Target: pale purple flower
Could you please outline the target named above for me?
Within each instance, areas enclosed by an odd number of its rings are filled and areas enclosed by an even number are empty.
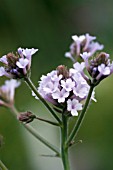
[[[69,92],[68,92],[64,89],[61,90],[57,89],[56,91],[52,93],[52,95],[53,99],[57,99],[58,101],[58,103],[62,103],[66,101],[64,100],[69,96]]]
[[[81,43],[85,40],[85,36],[83,35],[79,36],[75,35],[73,36],[72,37],[72,38],[76,44],[76,52],[78,56],[80,53]]]
[[[4,57],[3,55],[0,59],[0,63],[1,62],[5,64],[8,65],[7,58],[5,54]]]
[[[73,89],[73,93],[77,96],[81,98],[83,98],[87,96],[88,95],[89,87],[87,84],[80,84],[80,83]]]
[[[109,75],[110,73],[110,67],[106,66],[104,65],[106,64],[102,64],[98,66],[98,71],[103,75]]]
[[[78,35],[73,35],[72,38],[74,41],[78,43],[79,42],[80,43],[84,41],[85,39],[85,35],[77,36]]]
[[[9,80],[7,80],[5,81],[5,85],[1,86],[0,89],[0,95],[2,96],[3,93],[3,99],[4,97],[6,101],[7,100],[9,103],[13,103],[14,101],[15,88],[17,88],[20,84],[21,83],[13,79]]]
[[[92,41],[96,39],[96,37],[94,36],[89,35],[89,33],[86,33],[85,38],[87,39],[85,40],[86,42],[83,50],[86,51],[89,45]]]
[[[71,54],[70,52],[66,52],[65,55],[65,57],[70,58],[74,63],[75,61],[75,60]]]
[[[83,58],[84,61],[89,59],[90,55],[91,55],[90,52],[82,52],[84,53],[79,55]]]
[[[39,49],[33,49],[35,48],[30,49],[26,48],[27,49],[22,49],[22,54],[28,59],[30,59],[32,55],[36,53],[38,50]],[[19,47],[19,49],[20,49],[20,48]]]
[[[0,76],[6,75],[5,74],[6,72],[4,67],[1,66],[0,69]]]
[[[82,73],[76,72],[74,73],[76,74],[72,73],[72,77],[73,79],[76,83],[77,84],[87,84],[86,80],[85,80],[81,74]],[[72,72],[72,69],[71,70]]]
[[[75,70],[79,71],[77,72],[82,72],[85,67],[85,63],[83,61],[82,63],[76,62],[73,66]]]
[[[45,94],[49,94],[50,92],[50,94],[56,91],[58,88],[59,83],[58,82],[54,82],[50,81],[51,82],[47,82],[45,86],[43,88],[43,92],[44,90]]]
[[[72,91],[73,87],[74,89],[75,84],[74,80],[73,82],[71,78],[69,78],[65,81],[66,80],[61,80],[61,85],[65,90],[69,92]]]
[[[78,100],[74,99],[70,100],[72,99],[68,99],[67,104],[67,110],[71,112],[72,116],[78,116],[78,111],[82,110],[82,106],[81,102],[80,104]]]
[[[26,68],[27,64],[28,66],[29,61],[26,57],[25,59],[23,58],[19,58],[19,61],[16,62],[16,65],[20,68]]]
[[[96,51],[101,50],[104,48],[104,45],[102,45],[97,42],[92,42],[89,46],[87,51],[91,54],[89,55],[92,56]]]

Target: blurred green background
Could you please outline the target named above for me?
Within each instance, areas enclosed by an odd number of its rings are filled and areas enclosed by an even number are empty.
[[[59,0],[0,0],[0,57],[11,51],[15,51],[18,47],[39,48],[39,52],[33,57],[32,68],[32,79],[36,85],[41,75],[46,73],[56,68],[59,64],[64,64],[71,67],[73,63],[64,57],[64,53],[69,50],[69,46],[71,42],[71,35],[78,34],[89,33],[96,36],[98,41],[105,45],[105,51],[111,54],[113,60],[113,1],[111,0]],[[111,76],[103,81],[96,89],[96,93],[97,103],[92,103],[88,111],[83,124],[79,132],[76,140],[83,140],[83,143],[77,145],[70,150],[70,159],[72,170],[113,170],[113,76]],[[52,152],[34,138],[16,121],[11,112],[3,108],[0,108],[0,134],[5,138],[2,146],[0,149],[0,158],[10,170],[63,170],[61,162],[59,159],[55,158],[42,157],[41,154],[52,154]],[[16,105],[19,111],[31,110],[36,114],[44,118],[51,118],[50,114],[46,111],[44,107],[31,96],[31,92],[23,82],[21,87],[16,90]],[[36,121],[31,124],[51,142],[57,145],[59,144],[59,130],[51,126]],[[5,78],[1,78],[0,84],[4,83]],[[72,124],[73,124],[76,118],[73,118]]]

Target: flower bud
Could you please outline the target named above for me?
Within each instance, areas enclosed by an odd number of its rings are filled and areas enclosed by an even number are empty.
[[[64,77],[62,78],[69,78],[69,72],[66,66],[62,65],[61,65],[57,67],[57,74],[58,76],[61,75]]]
[[[33,121],[36,117],[32,112],[29,111],[25,112],[20,113],[19,117],[18,115],[18,120],[25,123],[29,123]]]
[[[36,53],[39,50],[37,49],[33,49],[35,48],[29,49],[25,49],[19,48],[15,54],[13,53],[9,53],[6,55],[5,55],[1,58],[0,59],[0,63],[1,61],[4,65],[4,67],[0,67],[0,76],[3,76],[4,75],[9,78],[18,79],[26,77],[24,76],[28,76],[30,75],[30,71],[31,63],[32,55]]]

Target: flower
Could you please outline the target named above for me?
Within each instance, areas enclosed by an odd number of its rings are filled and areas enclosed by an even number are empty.
[[[66,80],[61,80],[61,86],[67,91],[72,91],[73,87],[75,86],[75,82],[71,80],[73,79],[69,78]]]
[[[67,110],[71,112],[72,116],[78,116],[78,112],[76,111],[82,110],[82,106],[81,102],[80,104],[78,100],[74,99],[70,100],[72,99],[68,99],[67,104]]]
[[[11,104],[11,106],[14,102],[14,100],[15,88],[17,88],[20,84],[20,82],[16,80],[12,79],[10,80],[6,80],[4,86],[3,84],[0,88],[0,101],[4,103],[5,104],[6,103],[7,104]]]
[[[110,67],[106,66],[104,65],[106,64],[102,64],[98,66],[98,71],[103,75],[109,75],[110,73]]]
[[[52,95],[53,99],[58,99],[58,103],[64,103],[66,98],[69,96],[69,92],[64,89],[60,90],[58,88],[55,92],[54,91]]]
[[[70,51],[65,53],[65,56],[69,58],[75,63],[80,55],[81,53],[85,53],[85,52],[89,53],[89,57],[91,57],[95,52],[103,49],[105,47],[97,42],[95,42],[93,41],[97,38],[94,36],[92,36],[87,33],[84,35],[77,36],[77,35],[72,36],[73,41],[75,41],[71,44],[70,49]]]
[[[113,62],[111,63],[110,64],[109,54],[108,54],[104,52],[102,52],[95,57],[91,58],[90,58],[88,53],[86,52],[82,54],[81,55],[81,56],[84,60],[86,68],[90,75],[93,79],[93,82],[96,82],[94,83],[95,85],[98,81],[98,83],[102,80],[107,77],[111,74],[113,73]]]
[[[35,48],[30,49],[26,48],[27,49],[24,49],[20,47],[19,49],[18,47],[16,54],[13,53],[9,53],[0,58],[0,62],[2,62],[4,66],[0,67],[0,76],[1,76],[5,75],[6,77],[15,79],[20,78],[22,78],[28,74],[29,74],[29,72],[31,65],[31,59],[32,55],[36,53],[39,50],[37,49],[33,49]]]
[[[24,68],[28,65],[29,61],[29,60],[25,58],[24,60],[24,58],[20,58],[19,61],[16,62],[16,65],[20,68]]]
[[[65,110],[65,112],[64,114],[68,113],[71,115],[77,115],[79,110],[82,110],[82,106],[84,101],[87,98],[90,86],[89,86],[87,82],[84,78],[83,74],[84,70],[84,62],[82,63],[76,63],[74,64],[74,68],[70,68],[69,71],[66,66],[61,65],[57,67],[57,70],[54,70],[46,75],[43,75],[40,80],[39,83],[38,91],[41,96],[47,101],[51,103],[57,107],[61,109],[61,108]],[[94,94],[91,99],[94,100]],[[75,106],[72,105],[76,104],[75,105]]]
[[[22,50],[22,54],[28,59],[31,59],[29,58],[39,50],[37,49],[33,49],[35,48],[30,49],[26,48],[27,49],[20,49]]]

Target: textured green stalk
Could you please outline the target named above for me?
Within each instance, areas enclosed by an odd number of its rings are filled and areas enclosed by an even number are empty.
[[[62,122],[63,124],[61,128],[61,155],[64,168],[64,170],[70,170],[69,164],[68,151],[68,147],[66,147],[66,143],[67,137],[68,133],[67,135],[68,131],[68,127],[67,126],[68,120],[66,116],[62,114]]]
[[[37,132],[31,125],[27,124],[23,124],[24,127],[37,139],[49,148],[55,152],[57,156],[60,156],[60,154],[58,150],[55,146],[50,143],[45,139],[38,134]],[[14,113],[16,117],[17,115],[18,117],[19,113],[15,107],[13,106],[12,105],[11,110],[13,113],[13,115]]]
[[[8,170],[1,160],[0,161],[0,170]]]
[[[39,120],[52,125],[57,126],[62,126],[60,124],[55,122],[44,119],[40,118],[36,116],[35,120],[36,119]]]
[[[51,113],[58,122],[61,123],[61,121],[58,116],[57,116],[53,110],[48,104],[42,97],[38,92],[36,88],[32,82],[30,78],[26,77],[24,78],[26,82],[30,88],[36,95],[46,107]]]
[[[95,86],[91,86],[89,91],[88,96],[85,103],[84,107],[80,114],[74,127],[68,139],[66,145],[67,143],[67,148],[71,143],[72,141],[75,137],[76,136],[79,129],[82,123],[85,116],[86,111],[88,107],[92,94],[94,87]]]

